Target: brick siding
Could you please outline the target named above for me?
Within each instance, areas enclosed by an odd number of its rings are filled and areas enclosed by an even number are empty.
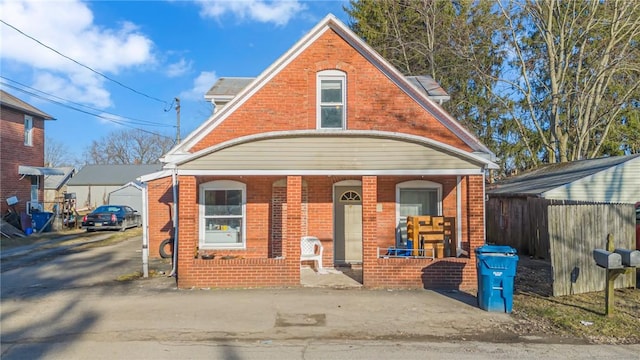
[[[0,114],[1,118],[0,123],[0,205],[1,214],[5,214],[8,208],[6,201],[7,197],[16,196],[19,201],[15,208],[18,213],[26,210],[26,202],[30,201],[31,187],[31,177],[18,175],[18,165],[44,167],[44,127],[45,119],[33,117],[32,147],[24,145],[24,113],[10,108],[2,107]],[[40,176],[39,202],[44,201],[44,179]]]

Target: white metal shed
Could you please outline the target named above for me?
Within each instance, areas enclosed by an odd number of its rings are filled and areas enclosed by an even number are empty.
[[[143,216],[144,216],[143,210],[142,195],[142,187],[138,184],[134,182],[130,182],[109,193],[108,203],[114,205],[127,205],[131,207]]]

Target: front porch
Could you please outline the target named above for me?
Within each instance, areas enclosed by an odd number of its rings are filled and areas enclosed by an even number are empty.
[[[323,263],[325,267],[340,269],[341,264],[361,266],[361,285],[370,288],[445,288],[468,289],[476,287],[474,248],[484,244],[483,205],[482,188],[483,177],[478,175],[454,176],[285,176],[202,176],[178,175],[180,194],[179,210],[178,287],[288,287],[305,286],[306,268],[301,269],[300,254],[300,237],[308,235],[319,237],[324,247]],[[384,250],[397,244],[399,193],[402,184],[416,185],[420,181],[441,186],[437,209],[441,215],[455,217],[459,226],[456,242],[461,251],[449,257],[435,258],[397,258],[385,256]],[[223,216],[207,215],[207,206],[227,206],[206,203],[217,196],[222,199],[219,187],[210,187],[220,182],[243,189],[241,221],[237,226],[221,225],[223,220],[230,224]],[[210,225],[234,233],[237,243],[216,243],[220,237],[206,239]],[[339,196],[353,191],[341,205]],[[314,273],[316,282],[329,281]]]

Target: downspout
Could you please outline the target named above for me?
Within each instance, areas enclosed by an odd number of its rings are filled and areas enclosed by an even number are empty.
[[[482,193],[483,215],[483,224],[484,244],[488,243],[487,242],[486,219],[486,200],[487,202],[486,193],[486,176],[487,166],[486,164],[483,168],[482,177]]]
[[[143,183],[143,187],[142,190],[143,194],[142,199],[143,203],[142,230],[142,251],[143,273],[143,277],[148,279],[149,275],[149,270],[148,266],[149,258],[149,252],[148,225],[148,200],[147,198],[148,194],[148,190],[147,183]]]
[[[178,242],[178,195],[177,188],[178,184],[177,173],[177,168],[174,168],[172,174],[172,181],[173,203],[173,217],[174,239],[172,253],[172,268],[171,272],[168,276],[176,276],[177,272],[177,264]]]
[[[457,185],[456,186],[456,246],[457,252],[456,256],[459,257],[463,254],[462,246],[462,202],[461,195],[462,197],[461,182],[461,177],[459,174],[456,178]]]

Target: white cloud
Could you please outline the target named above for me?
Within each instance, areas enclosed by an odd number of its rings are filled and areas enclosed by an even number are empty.
[[[217,19],[228,13],[232,14],[242,20],[249,20],[267,23],[274,23],[275,25],[282,26],[286,25],[292,17],[306,9],[306,6],[295,0],[278,1],[256,0],[249,0],[233,1],[223,0],[221,1],[197,0],[201,7],[201,16]]]
[[[181,99],[185,100],[204,101],[204,96],[206,93],[213,85],[217,79],[216,73],[212,71],[213,72],[201,72],[199,76],[193,80],[193,86],[190,90],[182,92],[180,95]]]
[[[98,108],[106,108],[112,105],[109,92],[104,89],[104,79],[86,70],[85,72],[71,73],[66,76],[62,76],[46,71],[40,71],[35,73],[32,87],[44,92],[54,95],[60,98],[72,100],[74,102],[87,105]]]
[[[186,73],[190,70],[192,66],[192,62],[190,61],[188,62],[183,58],[178,61],[178,62],[171,64],[170,63],[167,67],[167,71],[166,72],[168,76],[172,78],[180,76]]]
[[[143,34],[131,23],[123,23],[117,28],[105,28],[94,24],[93,12],[83,3],[76,0],[54,1],[24,1],[13,0],[0,2],[0,13],[5,21],[21,31],[74,60],[104,74],[115,74],[123,69],[156,62],[153,53],[153,42]],[[34,69],[41,74],[35,80],[38,89],[49,92],[54,89],[58,89],[57,96],[77,94],[69,99],[102,107],[110,105],[109,95],[104,86],[105,82],[103,78],[21,34],[8,26],[1,24],[2,36],[0,51],[4,59],[18,63]],[[45,78],[56,81],[52,84],[46,84]]]

